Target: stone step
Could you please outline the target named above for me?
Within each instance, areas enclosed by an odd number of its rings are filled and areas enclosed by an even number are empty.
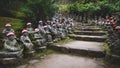
[[[85,28],[100,28],[97,26],[87,26],[81,25],[77,25],[78,28],[82,28],[80,27]]]
[[[74,33],[78,35],[88,35],[101,36],[106,34],[106,33],[102,31],[75,31]]]
[[[96,25],[89,24],[85,24],[77,23],[77,25],[88,26],[94,26]]]
[[[102,29],[100,28],[76,28],[77,30],[86,31],[102,31]]]
[[[96,36],[84,35],[79,35],[71,34],[73,35],[69,35],[69,37],[76,40],[89,41],[101,42],[105,42],[106,41],[106,37],[102,36]]]
[[[104,48],[103,44],[104,46],[104,43],[96,42],[80,41],[75,41],[68,43],[64,45],[52,45],[48,47],[51,48],[55,50],[60,51],[67,53],[75,54],[80,55],[92,57],[99,57],[100,58],[105,56]]]

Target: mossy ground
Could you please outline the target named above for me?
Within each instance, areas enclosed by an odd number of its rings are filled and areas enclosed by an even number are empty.
[[[105,64],[106,68],[120,68],[119,62],[118,64],[112,63],[109,59],[105,57],[103,60],[103,61]],[[106,53],[106,55],[110,56],[111,55],[111,51],[109,46],[106,42],[104,45],[104,46]],[[111,59],[112,59],[112,58],[111,57]]]
[[[106,54],[110,55],[111,53],[110,52],[110,48],[108,44],[106,42],[104,45],[104,48],[106,52]]]
[[[46,51],[39,53],[36,54],[33,58],[35,59],[36,57],[36,59],[41,57],[42,56],[51,54],[56,53],[62,53],[60,52],[49,49],[46,50]]]
[[[5,27],[3,26],[7,23],[9,23],[13,26],[12,27],[15,31],[19,29],[23,28],[23,21],[19,19],[6,17],[0,17],[0,27],[3,28]],[[1,32],[1,31],[0,30],[0,32]]]
[[[46,50],[45,51],[36,53],[34,56],[25,57],[21,59],[17,59],[20,61],[15,61],[14,63],[6,64],[0,64],[0,68],[1,67],[5,68],[3,67],[7,68],[15,68],[21,65],[24,65],[29,63],[29,61],[34,60],[40,60],[45,58],[44,57],[45,55],[54,54],[52,53],[57,54],[63,54],[60,52],[49,49],[48,49]],[[42,56],[43,58],[41,58]],[[7,64],[7,67],[6,66]]]
[[[72,39],[69,38],[61,40],[56,43],[51,44],[53,45],[62,45],[67,43],[70,42],[75,41]]]

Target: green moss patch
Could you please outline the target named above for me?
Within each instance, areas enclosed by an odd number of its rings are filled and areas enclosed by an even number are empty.
[[[58,43],[54,43],[51,45],[60,45],[65,44],[69,42],[74,41],[73,39],[68,38],[63,40],[56,42]]]
[[[110,55],[111,54],[109,45],[106,43],[104,45],[105,50],[107,55]]]
[[[16,30],[21,29],[23,26],[22,20],[13,18],[5,17],[0,17],[0,27],[3,28],[5,27],[3,26],[7,23],[10,23],[11,24],[13,29]]]

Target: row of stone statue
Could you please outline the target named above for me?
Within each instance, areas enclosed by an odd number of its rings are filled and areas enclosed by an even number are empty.
[[[107,42],[110,48],[110,53],[115,56],[118,57],[116,56],[120,56],[120,28],[119,24],[116,23],[119,21],[119,18],[114,16],[110,17],[107,16],[106,18],[101,18],[97,20],[96,19],[96,23],[100,25],[103,29],[107,31],[107,33],[108,37]]]
[[[6,57],[9,58],[12,56],[13,57],[21,57],[22,54],[23,56],[23,52],[26,53],[34,53],[36,50],[37,48],[37,50],[46,49],[46,45],[50,43],[56,42],[62,39],[63,39],[67,38],[69,33],[72,33],[74,25],[73,20],[72,18],[68,18],[56,16],[55,16],[51,19],[53,20],[47,20],[47,22],[43,22],[42,20],[39,21],[35,29],[32,27],[34,24],[30,22],[29,21],[26,25],[26,28],[21,31],[22,36],[21,34],[20,38],[18,38],[15,34],[14,28],[13,30],[11,24],[7,24],[6,23],[5,28],[2,33],[4,36],[4,45],[3,49],[0,53],[1,57],[4,58]]]

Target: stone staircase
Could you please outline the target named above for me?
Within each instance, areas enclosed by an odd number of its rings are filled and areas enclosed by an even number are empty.
[[[101,59],[105,57],[104,43],[106,39],[105,34],[106,34],[102,29],[97,27],[97,28],[94,26],[88,25],[84,25],[88,28],[79,27],[75,32],[74,30],[74,33],[69,35],[70,39],[71,38],[75,40],[67,43],[68,44],[58,45],[49,45],[48,48],[58,51],[65,53],[63,54],[53,54],[49,55],[44,59],[41,61],[35,63],[29,64],[23,67],[24,66],[17,67],[20,68],[104,68],[104,64],[105,63],[101,62]]]
[[[105,55],[104,47],[104,43],[106,39],[105,34],[107,34],[103,31],[101,30],[103,29],[99,28],[95,29],[97,28],[93,26],[85,26],[88,27],[92,27],[90,28],[82,28],[82,30],[80,30],[80,29],[76,31],[72,34],[71,34],[68,36],[76,41],[73,41],[64,45],[57,45],[51,46],[49,47],[55,50],[61,51],[66,53],[70,53],[74,54],[87,56],[94,57],[104,57]]]

